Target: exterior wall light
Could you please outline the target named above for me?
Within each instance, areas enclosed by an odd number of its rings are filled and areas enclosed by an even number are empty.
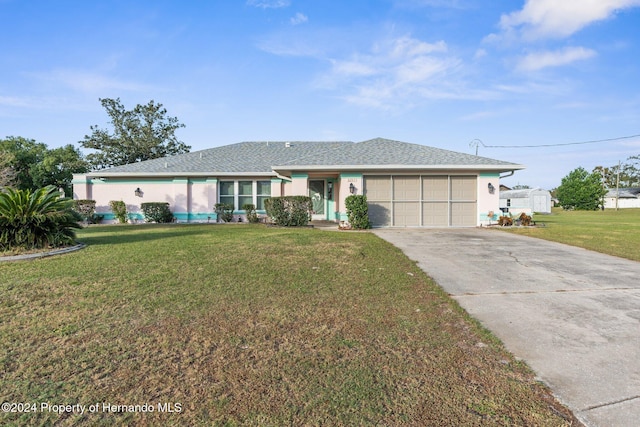
[[[135,196],[138,197],[142,197],[143,193],[141,189],[138,186],[134,192]]]
[[[351,194],[355,194],[356,192],[356,188],[353,183],[350,183],[349,187],[349,191]]]
[[[495,190],[495,187],[491,184],[493,183],[488,183],[488,191],[490,194],[494,194]]]

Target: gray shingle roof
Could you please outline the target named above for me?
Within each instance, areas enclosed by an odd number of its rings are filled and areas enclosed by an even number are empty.
[[[442,149],[381,138],[376,138],[336,149],[324,151],[318,155],[310,155],[279,164],[277,166],[346,166],[396,166],[400,165],[413,166],[493,166],[497,165],[512,166],[520,166],[513,163]]]
[[[107,169],[91,173],[92,176],[135,175],[178,175],[205,174],[209,175],[222,174],[274,174],[274,166],[286,171],[332,167],[344,170],[350,167],[365,166],[382,168],[386,166],[405,167],[436,167],[441,166],[467,168],[477,167],[482,169],[491,168],[507,170],[522,169],[522,165],[437,148],[379,138],[357,143],[345,141],[329,142],[294,141],[288,142],[243,142],[179,155],[145,161]]]

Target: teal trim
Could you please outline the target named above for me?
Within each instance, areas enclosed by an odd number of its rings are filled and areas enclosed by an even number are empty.
[[[301,178],[308,179],[308,173],[292,173],[292,178]]]
[[[479,176],[483,178],[499,178],[500,174],[499,173],[495,173],[491,172],[492,173],[480,173]]]
[[[344,173],[340,173],[340,179],[347,178],[362,178],[363,176],[363,174],[362,173],[352,172],[346,172]]]
[[[336,180],[332,178],[328,178],[326,179],[327,189],[327,194],[328,192],[328,186],[330,182],[333,186],[332,197],[327,199],[327,212],[326,219],[328,220],[332,220],[331,216],[335,216],[335,212],[336,204],[335,200],[336,184]]]
[[[206,178],[205,182],[206,181],[208,183],[216,183],[218,182],[218,178]]]
[[[499,217],[499,214],[502,211],[498,211],[499,213],[495,213],[495,210],[494,213],[492,217],[489,217],[488,213],[481,213],[479,216],[480,221],[498,221]]]
[[[171,184],[175,182],[174,180],[170,179],[126,179],[110,178],[104,180],[92,179],[91,182],[93,184]]]
[[[340,212],[336,214],[338,214],[338,217],[339,221],[348,221],[348,215],[344,212]]]
[[[280,184],[284,181],[286,180],[279,178],[271,178],[271,183],[274,184]]]
[[[189,183],[189,179],[187,178],[175,178],[170,182],[175,183]]]

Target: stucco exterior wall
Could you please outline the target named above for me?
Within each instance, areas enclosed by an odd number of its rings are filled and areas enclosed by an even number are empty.
[[[477,192],[478,226],[488,225],[497,222],[500,215],[499,204],[499,173],[479,173],[477,181]],[[489,184],[493,185],[493,194],[489,190]],[[493,215],[489,215],[492,211]]]

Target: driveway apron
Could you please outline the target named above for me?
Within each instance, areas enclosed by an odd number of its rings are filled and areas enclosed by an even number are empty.
[[[560,244],[485,228],[451,229],[374,229],[375,234],[399,248],[431,277],[469,313],[500,338],[510,352],[527,363],[565,405],[587,426],[640,426],[640,263]]]

